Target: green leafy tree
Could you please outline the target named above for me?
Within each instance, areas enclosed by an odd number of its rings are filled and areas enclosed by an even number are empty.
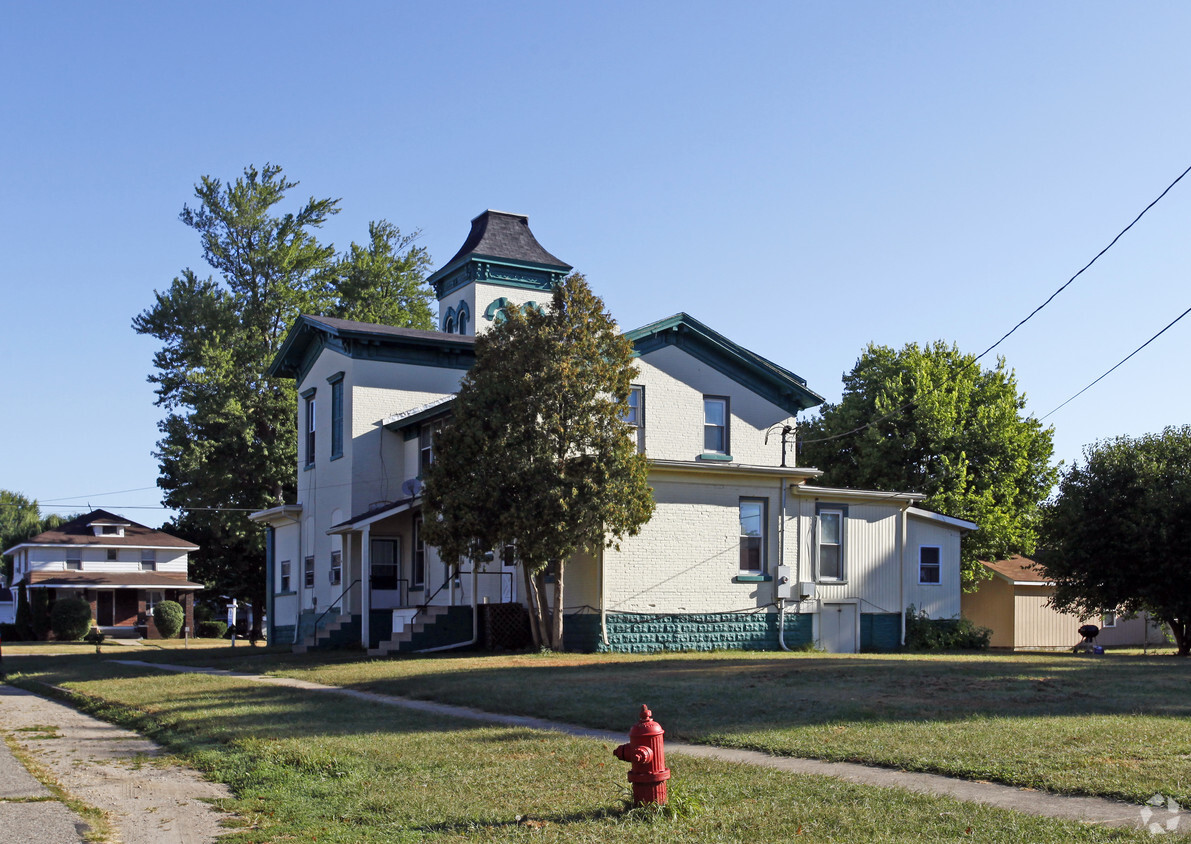
[[[40,533],[57,527],[72,517],[64,518],[55,514],[42,515],[37,501],[18,493],[6,490],[0,490],[0,551],[10,548]],[[11,584],[13,576],[13,555],[4,555],[3,560],[3,574]]]
[[[1098,615],[1106,609],[1127,612],[1146,610],[1170,627],[1180,656],[1191,654],[1191,472],[1191,425],[1137,438],[1123,437],[1099,442],[1085,448],[1083,461],[1064,471],[1057,496],[1046,506],[1043,537],[1046,550],[1040,561],[1056,585],[1052,603],[1060,609],[1086,616]]]
[[[425,280],[431,268],[431,260],[426,248],[415,245],[421,232],[403,235],[397,227],[385,221],[369,223],[369,243],[365,247],[353,242],[339,261],[334,284],[337,302],[332,314],[338,317],[366,322],[433,329],[434,321],[430,298]]]
[[[622,418],[633,375],[632,349],[581,275],[573,274],[555,288],[549,310],[507,311],[507,319],[476,339],[476,363],[464,378],[454,407],[453,421],[435,439],[435,460],[424,475],[425,537],[447,561],[479,557],[489,550],[513,547],[523,573],[535,644],[562,650],[565,562],[579,552],[595,553],[605,544],[616,545],[623,536],[636,534],[652,514],[654,506],[645,456],[639,455]],[[547,574],[553,575],[553,614],[547,598]]]
[[[843,376],[844,392],[839,404],[827,404],[800,432],[801,463],[825,470],[816,483],[829,486],[923,493],[925,507],[979,524],[979,529],[964,539],[962,556],[964,588],[972,588],[983,573],[977,561],[1031,552],[1036,544],[1041,505],[1056,481],[1057,469],[1051,465],[1053,428],[1044,428],[1037,419],[1023,415],[1025,399],[1002,358],[992,369],[982,369],[974,358],[941,341],[928,346],[908,344],[900,350],[870,343],[851,371]]]
[[[289,213],[278,209],[297,183],[286,179],[279,166],[247,167],[241,178],[229,183],[205,175],[195,187],[196,207],[184,206],[179,219],[199,235],[204,260],[217,274],[204,279],[188,267],[133,322],[133,330],[161,341],[149,380],[156,385],[157,404],[167,410],[156,449],[165,504],[181,514],[164,528],[201,546],[192,559],[192,575],[223,594],[264,606],[264,531],[247,520],[247,512],[291,500],[296,491],[297,435],[294,420],[296,397],[293,381],[264,377],[289,327],[301,313],[355,313],[355,300],[372,303],[368,312],[395,324],[431,328],[427,303],[432,294],[418,275],[424,268],[424,253],[411,247],[394,227],[384,222],[372,224],[373,243],[340,256],[317,239],[316,232],[338,210],[339,200],[311,198]],[[386,272],[385,261],[400,263],[411,275],[402,302],[384,310],[376,302],[388,288],[376,291],[369,284],[391,284],[400,271]],[[420,300],[420,307],[402,309]]]

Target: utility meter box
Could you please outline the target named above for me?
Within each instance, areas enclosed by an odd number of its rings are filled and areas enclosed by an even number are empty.
[[[778,566],[775,571],[776,587],[776,597],[780,599],[788,599],[795,598],[793,592],[795,585],[791,580],[790,566]]]
[[[798,590],[798,600],[805,600],[814,598],[816,594],[816,587],[814,582],[808,581],[802,581],[797,584]]]

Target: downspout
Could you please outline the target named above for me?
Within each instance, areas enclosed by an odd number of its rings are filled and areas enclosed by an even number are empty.
[[[900,511],[900,516],[898,526],[898,554],[900,626],[900,646],[904,649],[906,642],[906,610],[904,598],[905,584],[904,571],[906,535],[907,531],[906,519],[908,505],[903,505]]]
[[[431,653],[467,647],[475,644],[478,640],[478,600],[477,596],[478,580],[478,567],[475,560],[471,558],[472,574],[472,583],[471,598],[473,621],[473,631],[471,639],[463,642],[423,649],[412,652],[420,654]]]
[[[786,526],[786,505],[787,481],[784,477],[779,480],[780,487],[779,502],[780,500],[779,521],[779,532],[778,565],[779,569],[784,566],[785,558]],[[777,601],[779,609],[779,632],[778,639],[780,648],[784,651],[790,651],[784,640],[784,618],[786,602],[785,597],[778,597]],[[774,579],[775,594],[780,587],[779,578]]]
[[[600,626],[601,641],[606,648],[610,647],[607,631],[606,619],[605,568],[604,546],[601,542],[599,553],[600,587],[599,585],[599,604]]]

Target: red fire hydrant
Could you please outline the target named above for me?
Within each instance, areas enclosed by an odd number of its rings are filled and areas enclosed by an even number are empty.
[[[629,743],[618,746],[613,752],[617,759],[632,763],[627,778],[633,785],[633,805],[638,806],[649,804],[665,805],[667,800],[666,780],[670,778],[670,771],[665,766],[663,739],[664,731],[657,722],[652,719],[652,714],[646,705],[642,705],[639,722],[631,728]]]

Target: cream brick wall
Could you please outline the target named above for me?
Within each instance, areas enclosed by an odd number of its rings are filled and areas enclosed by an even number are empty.
[[[728,377],[695,359],[678,347],[667,346],[643,356],[636,361],[641,374],[632,382],[645,388],[645,432],[646,452],[653,459],[691,461],[704,452],[704,395],[729,396],[730,402],[729,449],[734,463],[754,465],[779,466],[781,462],[780,435],[771,436],[768,446],[764,444],[765,433],[771,426],[793,421],[787,412],[756,395]]]

